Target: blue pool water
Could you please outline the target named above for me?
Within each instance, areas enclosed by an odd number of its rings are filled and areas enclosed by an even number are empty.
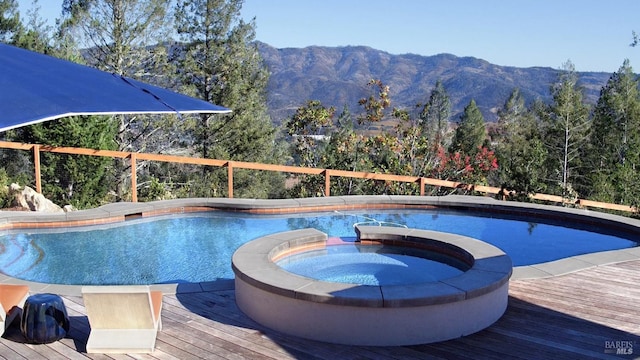
[[[143,220],[131,220],[115,226],[55,230],[14,233],[6,232],[0,234],[0,270],[8,275],[27,280],[63,284],[144,284],[170,282],[195,282],[233,279],[231,256],[239,246],[253,239],[272,233],[304,228],[315,228],[332,236],[354,237],[353,224],[374,220],[414,228],[451,232],[477,238],[499,247],[509,255],[516,266],[540,263],[581,254],[638,246],[637,239],[629,239],[559,226],[521,221],[474,216],[467,213],[444,212],[440,210],[428,211],[406,211],[378,211],[346,213],[337,212],[285,217],[274,217],[216,212],[184,216],[175,215]]]
[[[376,286],[401,285],[409,285],[442,280],[461,275],[469,266],[455,266],[434,258],[423,257],[419,254],[404,253],[404,249],[391,247],[348,245],[332,245],[323,250],[308,251],[298,255],[290,256],[278,261],[278,265],[291,273],[323,281]]]

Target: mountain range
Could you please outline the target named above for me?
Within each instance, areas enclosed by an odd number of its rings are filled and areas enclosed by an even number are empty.
[[[551,101],[550,87],[557,81],[560,70],[547,67],[535,67],[523,68],[494,65],[484,60],[472,57],[459,57],[449,54],[426,56],[411,54],[396,55],[364,46],[327,47],[313,46],[302,48],[277,48],[258,42],[258,48],[271,74],[267,89],[267,101],[272,120],[277,124],[282,123],[309,100],[320,100],[324,106],[333,106],[340,112],[346,105],[354,115],[362,112],[357,100],[370,96],[372,92],[366,85],[369,80],[376,79],[389,86],[392,105],[399,108],[412,109],[418,104],[426,103],[437,80],[441,80],[450,98],[452,106],[452,121],[457,121],[467,105],[473,98],[488,123],[497,120],[497,110],[503,106],[513,89],[519,88],[525,99],[529,103],[537,99],[547,102]],[[612,74],[604,72],[578,72],[580,86],[584,88],[585,102],[595,104],[603,87]]]

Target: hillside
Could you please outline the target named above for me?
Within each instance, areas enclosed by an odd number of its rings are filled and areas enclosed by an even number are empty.
[[[288,48],[278,49],[263,43],[258,43],[260,52],[271,74],[268,90],[268,103],[273,121],[279,124],[308,100],[319,100],[326,106],[334,106],[340,111],[346,104],[354,114],[359,113],[358,100],[368,95],[366,84],[370,79],[379,79],[390,86],[392,101],[395,107],[412,108],[417,104],[426,102],[437,80],[441,80],[451,99],[453,110],[452,121],[457,121],[465,106],[474,98],[487,121],[496,121],[496,110],[503,105],[514,88],[518,88],[529,102],[537,98],[550,102],[550,86],[557,80],[558,70],[546,67],[521,68],[495,65],[481,59],[443,54],[431,56],[423,56],[412,54],[394,55],[364,46]],[[579,72],[580,84],[584,87],[587,101],[592,104],[596,102],[601,88],[612,74],[599,72]]]

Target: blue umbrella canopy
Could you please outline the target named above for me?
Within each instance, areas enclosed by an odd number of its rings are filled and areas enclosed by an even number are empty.
[[[229,113],[229,109],[162,88],[79,64],[0,43],[0,132],[23,126],[74,115],[150,114],[179,113]]]

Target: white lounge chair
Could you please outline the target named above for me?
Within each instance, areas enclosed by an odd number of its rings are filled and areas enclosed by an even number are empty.
[[[20,313],[28,296],[29,290],[29,286],[23,285],[0,284],[0,304],[2,305],[0,311],[0,335],[4,334],[5,330]]]
[[[83,299],[91,329],[86,348],[87,353],[149,353],[154,351],[157,333],[161,328],[162,291],[150,291],[149,286],[83,286],[82,291]]]

